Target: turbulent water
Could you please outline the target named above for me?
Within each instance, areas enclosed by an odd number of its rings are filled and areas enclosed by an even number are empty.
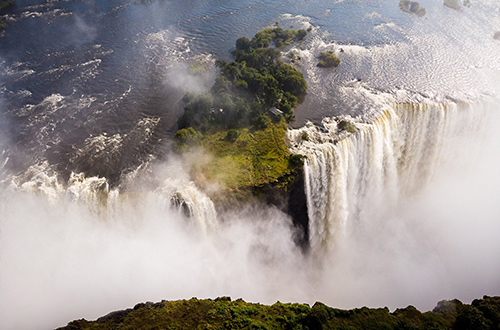
[[[33,329],[57,327],[77,318],[95,318],[110,311],[131,306],[140,301],[228,295],[262,303],[279,301],[320,302],[339,307],[375,306],[432,308],[439,299],[459,298],[466,301],[484,295],[500,295],[500,241],[500,130],[500,42],[492,37],[500,28],[500,5],[497,0],[477,0],[458,11],[442,6],[439,1],[419,1],[428,14],[423,18],[400,11],[397,1],[291,1],[244,0],[231,3],[213,0],[178,2],[163,0],[141,6],[129,1],[17,1],[17,6],[2,17],[9,25],[0,40],[0,329]],[[304,178],[309,220],[309,253],[294,244],[297,233],[290,218],[274,207],[253,205],[217,214],[213,201],[189,178],[189,169],[202,155],[180,158],[169,152],[169,138],[180,110],[176,104],[186,91],[208,89],[214,77],[214,58],[228,59],[231,47],[240,35],[249,36],[278,20],[281,26],[312,28],[306,40],[284,51],[296,53],[297,64],[308,80],[308,95],[296,111],[297,120],[287,134],[291,151],[305,156]],[[331,50],[343,60],[334,71],[316,67],[318,53]],[[192,63],[202,64],[207,71],[200,76],[188,73]],[[338,127],[341,120],[353,124],[354,134]]]

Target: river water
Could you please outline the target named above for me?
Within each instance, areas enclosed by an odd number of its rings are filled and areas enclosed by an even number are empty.
[[[157,1],[138,5],[131,0],[95,1],[17,1],[17,6],[3,14],[9,28],[0,36],[0,297],[0,326],[6,329],[56,327],[78,317],[94,318],[115,309],[128,307],[140,301],[229,295],[259,302],[320,300],[337,307],[414,305],[427,310],[441,298],[471,299],[486,294],[500,294],[498,234],[500,167],[496,126],[500,89],[500,42],[492,37],[500,28],[500,5],[497,0],[476,0],[459,12],[432,0],[419,1],[428,12],[424,18],[400,11],[396,0],[281,1],[252,0],[230,1],[223,0]],[[209,89],[215,76],[215,59],[229,60],[234,41],[278,22],[281,27],[312,28],[306,40],[285,50],[299,55],[298,68],[305,74],[309,88],[289,135],[293,151],[307,155],[306,181],[313,253],[307,257],[293,244],[294,229],[288,217],[273,208],[261,207],[216,214],[213,204],[189,179],[188,164],[169,153],[169,140],[182,109],[177,105],[185,92]],[[338,136],[333,115],[352,121],[361,133],[334,144]],[[318,53],[331,49],[343,62],[333,71],[316,67]],[[207,71],[196,76],[189,72],[190,65],[201,64]],[[185,204],[178,208],[172,207],[172,197],[181,194]],[[32,318],[20,313],[28,300],[33,306]],[[312,139],[306,144],[297,139],[306,131]]]

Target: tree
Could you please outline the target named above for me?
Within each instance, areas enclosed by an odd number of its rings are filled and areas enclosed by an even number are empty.
[[[184,114],[179,118],[178,122],[178,126],[180,129],[184,128],[193,127],[205,129],[208,123],[213,105],[213,100],[210,94],[199,94],[192,99],[184,108]]]
[[[246,51],[250,46],[250,40],[246,37],[244,36],[237,39],[236,44],[236,49]]]
[[[299,41],[304,39],[307,35],[307,31],[306,31],[302,29],[301,29],[297,31],[297,34],[296,39],[299,40]]]
[[[220,69],[220,74],[216,79],[209,93],[196,96],[188,95],[184,97],[186,104],[184,108],[185,112],[179,119],[178,124],[179,129],[192,127],[203,132],[215,125],[224,128],[235,128],[250,124],[259,127],[266,127],[268,118],[267,111],[274,106],[280,108],[284,113],[285,120],[291,121],[294,117],[292,109],[297,106],[297,95],[304,93],[307,89],[307,85],[302,73],[291,65],[285,64],[280,60],[280,52],[277,48],[269,46],[273,43],[278,47],[291,43],[296,39],[305,37],[307,32],[303,30],[285,30],[277,26],[276,28],[268,28],[258,32],[251,40],[245,37],[237,38],[236,47],[233,51],[234,61],[229,62],[217,61],[217,65]]]
[[[202,135],[190,126],[189,128],[185,129],[181,129],[176,132],[174,136],[174,151],[179,153],[193,149],[192,148],[201,144]]]

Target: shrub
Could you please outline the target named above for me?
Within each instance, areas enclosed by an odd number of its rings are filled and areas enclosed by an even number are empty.
[[[317,65],[318,67],[322,67],[327,68],[336,67],[340,64],[341,60],[330,51],[331,52],[322,52],[319,57],[320,59]]]
[[[307,35],[307,31],[302,29],[301,29],[297,31],[297,34],[296,39],[299,40],[299,41],[304,39]]]
[[[292,168],[301,168],[304,162],[305,156],[298,154],[291,154],[289,157],[289,167]]]
[[[179,153],[191,150],[193,147],[201,145],[202,134],[197,131],[191,127],[185,129],[181,129],[176,132],[174,136],[174,151]]]
[[[254,118],[252,124],[258,129],[264,129],[268,127],[271,122],[270,118],[266,115],[262,113],[261,113]]]
[[[225,139],[226,141],[231,142],[235,142],[239,135],[239,132],[235,129],[229,129],[227,133]]]
[[[347,121],[343,120],[341,120],[338,124],[338,128],[342,130],[346,131],[350,133],[355,133],[356,131],[356,130],[355,126]]]

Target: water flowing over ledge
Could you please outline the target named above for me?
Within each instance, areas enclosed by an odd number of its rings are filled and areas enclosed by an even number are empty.
[[[54,208],[64,206],[69,209],[74,206],[82,208],[104,221],[119,221],[124,218],[131,205],[137,207],[142,203],[154,208],[166,210],[165,217],[174,215],[178,218],[183,219],[195,227],[199,234],[206,235],[217,227],[217,215],[214,204],[211,200],[190,181],[182,178],[164,177],[156,183],[155,189],[134,191],[134,188],[124,187],[111,188],[107,178],[94,176],[86,177],[84,173],[71,173],[67,183],[62,182],[57,173],[46,162],[41,164],[31,166],[28,170],[20,175],[10,177],[9,191],[16,193],[26,193],[41,196]],[[123,186],[133,187],[134,183],[124,182]]]
[[[309,123],[305,127],[289,131],[289,141],[292,152],[306,156],[304,170],[309,222],[309,240],[313,251],[332,250],[340,238],[345,238],[353,228],[374,217],[381,216],[395,208],[400,200],[410,196],[428,183],[439,166],[443,163],[452,161],[450,150],[460,149],[459,138],[477,137],[487,122],[493,106],[489,101],[473,103],[398,103],[386,107],[376,121],[370,124],[359,122],[354,118],[347,117],[323,119],[322,128]],[[339,120],[351,122],[356,129],[356,133],[349,133],[339,128]]]

